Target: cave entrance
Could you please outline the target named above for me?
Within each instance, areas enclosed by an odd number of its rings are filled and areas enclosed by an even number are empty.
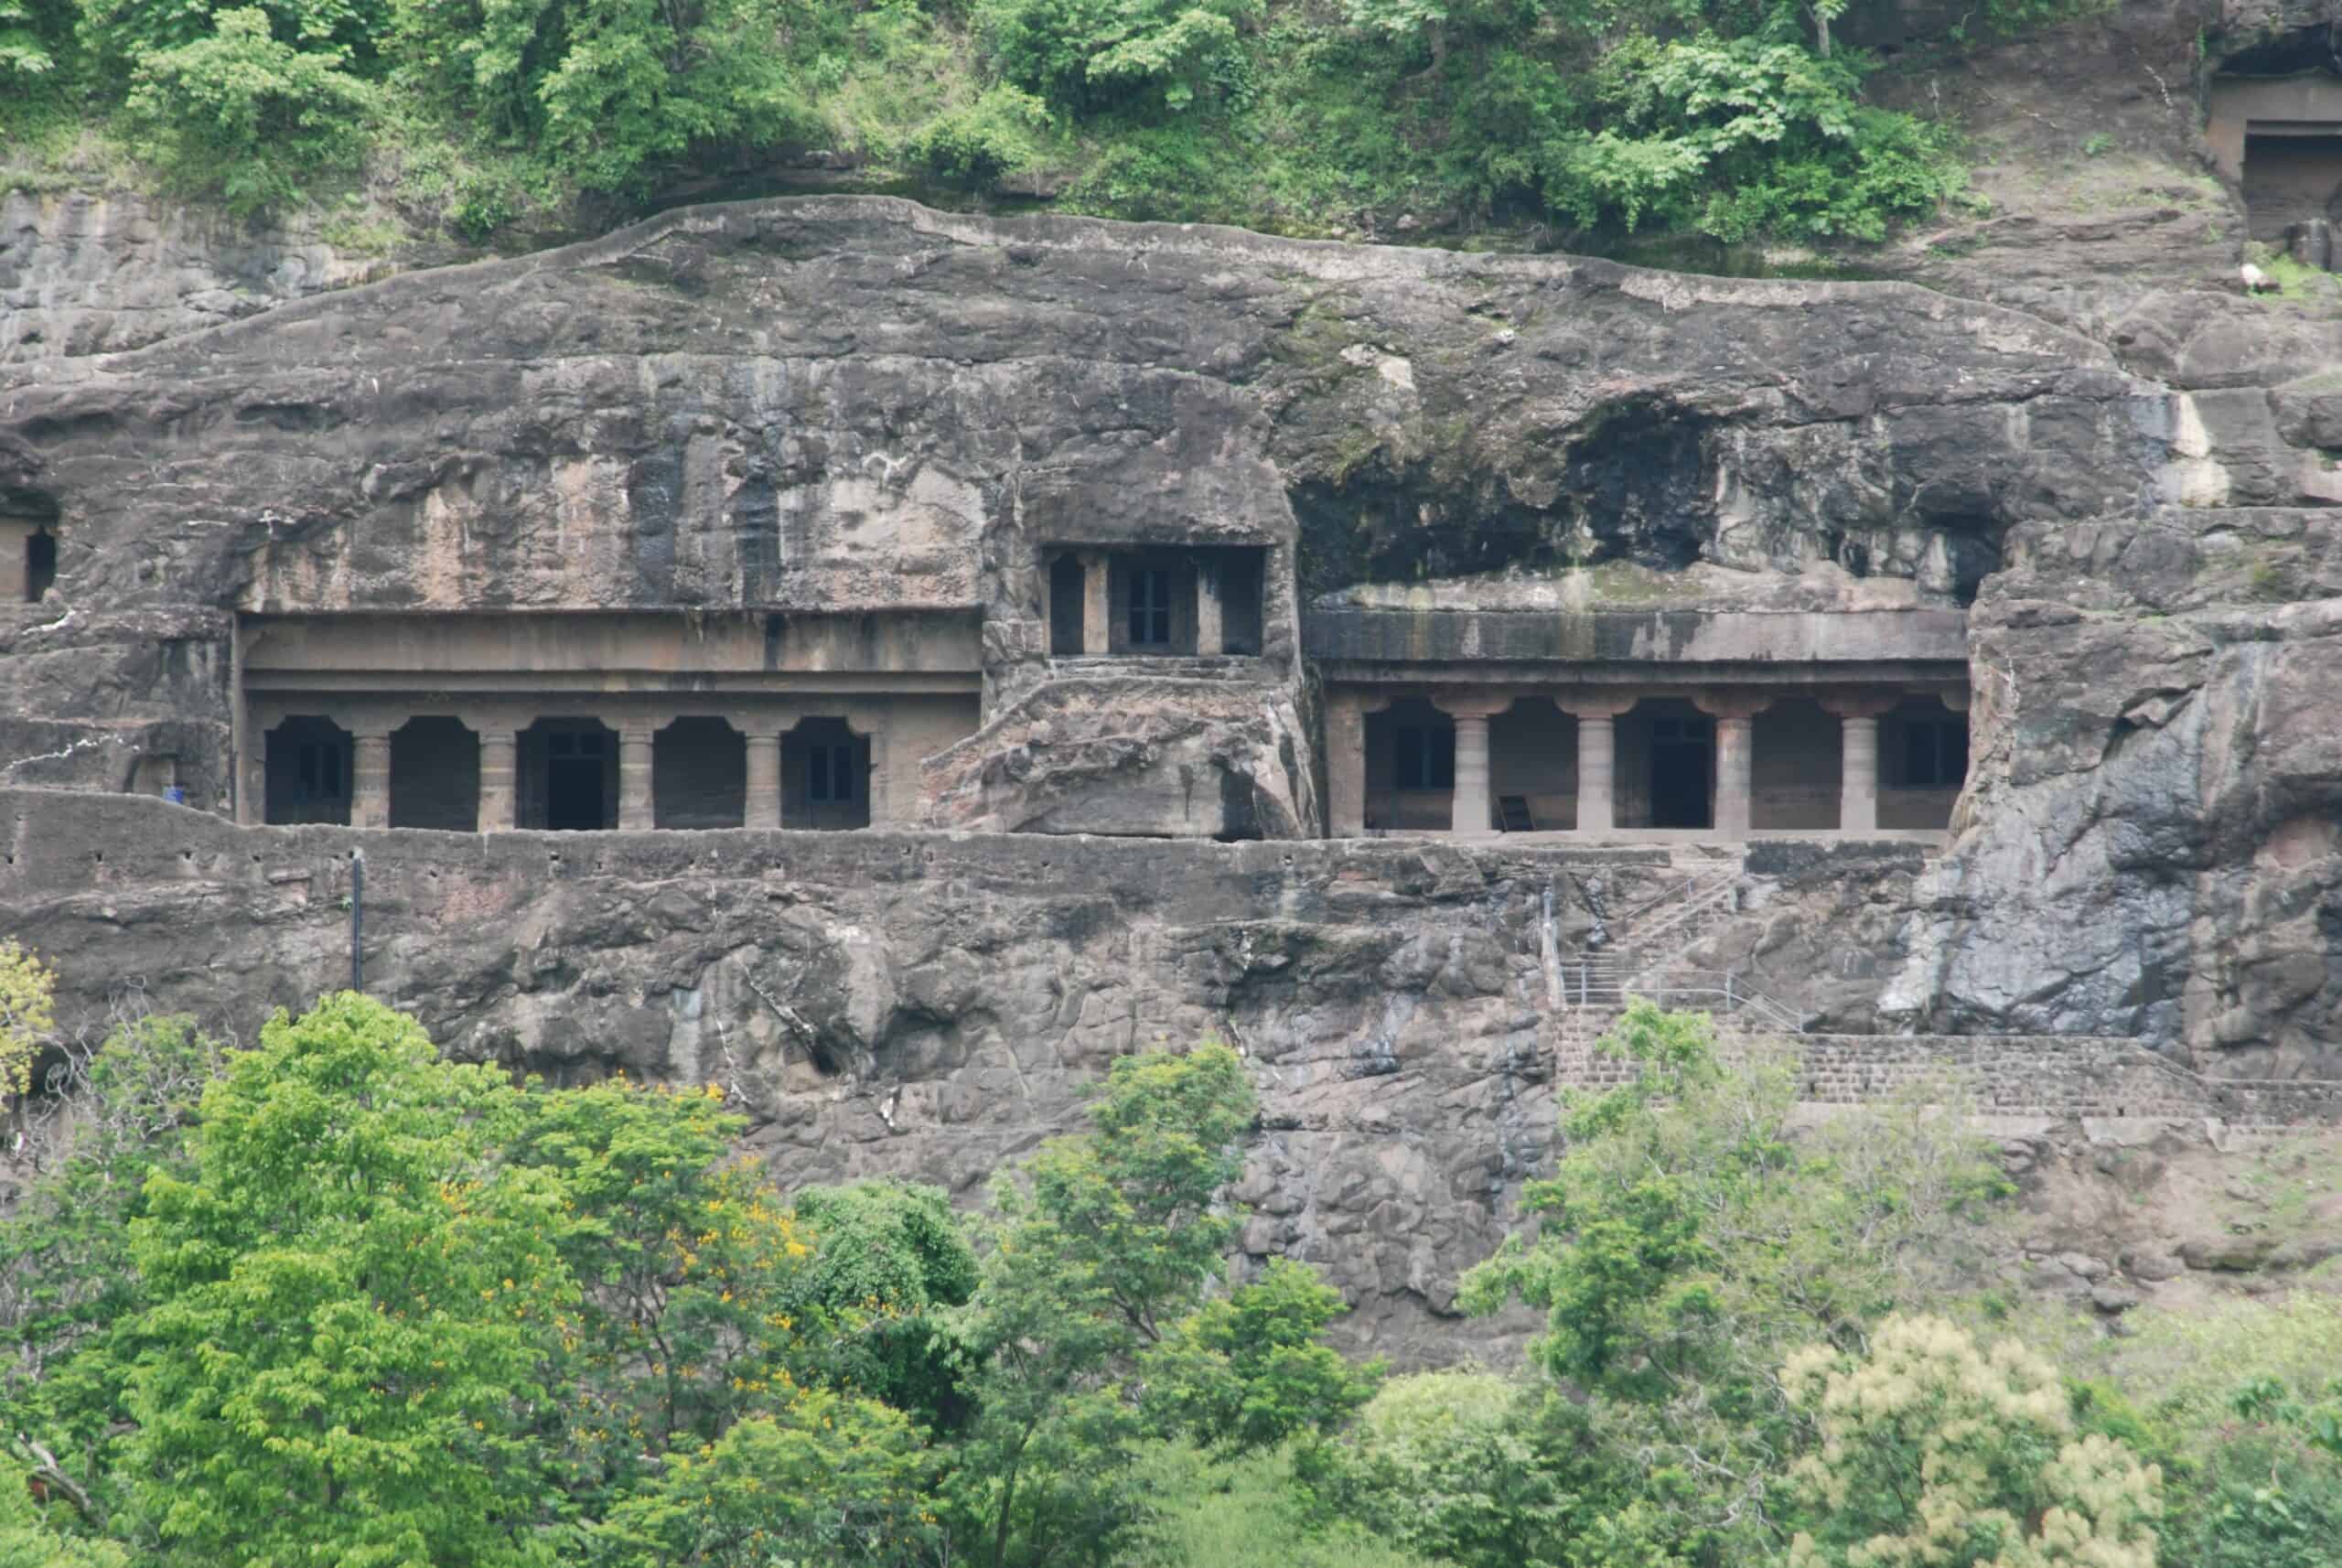
[[[442,715],[414,717],[390,735],[389,825],[468,832],[478,830],[480,751],[478,736],[457,718]]]
[[[618,749],[616,734],[596,719],[540,719],[520,734],[518,750],[521,798],[519,826],[553,831],[598,831],[616,827]]]
[[[1952,710],[1936,697],[1912,697],[1901,702],[1880,719],[1878,826],[1885,830],[1946,830],[1967,774],[1969,759],[1969,714]]]
[[[1620,826],[1708,831],[1714,827],[1714,730],[1713,720],[1682,699],[1645,699],[1618,721],[1619,775],[1623,784],[1618,803]]]
[[[834,830],[863,829],[870,824],[871,749],[869,736],[855,735],[842,717],[816,717],[803,720],[782,738],[783,822],[788,827]]]
[[[2330,264],[2330,225],[2342,219],[2342,78],[2317,60],[2317,52],[2276,48],[2214,78],[2209,92],[2206,133],[2218,168],[2244,196],[2250,237],[2267,243],[2287,245],[2321,265]]]
[[[654,826],[664,829],[721,829],[743,827],[746,820],[747,781],[747,742],[743,735],[725,720],[711,716],[689,716],[677,719],[654,736],[653,775]]]
[[[1455,729],[1452,718],[1423,698],[1406,698],[1365,717],[1365,740],[1369,784],[1364,825],[1370,832],[1448,832],[1454,824]]]
[[[292,716],[265,734],[263,820],[270,825],[326,823],[349,826],[351,808],[352,735],[323,716]]]
[[[25,585],[24,598],[28,603],[38,603],[54,584],[57,576],[58,540],[53,532],[44,527],[31,533],[27,540],[24,578]]]
[[[1838,830],[1841,826],[1843,746],[1842,721],[1810,698],[1794,697],[1776,701],[1752,720],[1750,827],[1761,830]]]
[[[1491,791],[1497,804],[1496,825],[1504,832],[1540,832],[1574,829],[1577,824],[1578,757],[1578,722],[1547,698],[1523,698],[1488,720]]]

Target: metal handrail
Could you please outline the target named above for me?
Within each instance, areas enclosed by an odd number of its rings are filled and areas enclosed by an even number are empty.
[[[1622,1009],[1632,998],[1640,997],[1666,1005],[1690,998],[1721,998],[1724,1005],[1710,1011],[1734,1017],[1744,1012],[1754,1013],[1786,1033],[1804,1034],[1803,1018],[1781,1003],[1751,986],[1735,972],[1699,971],[1679,972],[1682,982],[1639,986],[1607,978],[1597,983],[1588,965],[1578,965],[1575,975],[1564,969],[1562,990],[1565,1000],[1579,1011]]]

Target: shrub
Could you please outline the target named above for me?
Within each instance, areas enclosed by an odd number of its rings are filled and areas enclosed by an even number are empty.
[[[939,177],[973,189],[990,186],[1005,175],[1028,167],[1039,156],[1041,134],[1048,124],[1047,110],[1039,99],[1015,87],[1001,83],[989,89],[971,105],[950,111],[934,120],[917,135],[910,150],[912,157]]]
[[[1063,107],[1080,112],[1185,110],[1210,91],[1215,70],[1225,70],[1238,51],[1238,25],[1258,15],[1260,0],[989,0],[983,13],[1002,75]]]
[[[272,38],[267,15],[257,7],[220,12],[215,33],[189,43],[141,56],[125,108],[138,149],[184,188],[218,197],[234,212],[246,215],[298,199],[310,177],[322,170],[353,167],[364,155],[364,121],[373,102],[370,87],[344,70],[343,51],[301,52]]]

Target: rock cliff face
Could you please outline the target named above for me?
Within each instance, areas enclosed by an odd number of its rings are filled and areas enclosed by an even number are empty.
[[[395,278],[126,354],[24,362],[0,384],[0,486],[63,517],[61,575],[50,603],[8,620],[7,780],[121,789],[142,750],[174,750],[199,802],[225,793],[229,612],[282,607],[980,607],[1002,725],[936,768],[937,821],[1112,831],[1119,800],[1233,778],[1264,832],[1310,833],[1320,821],[1291,602],[1269,606],[1264,663],[1281,674],[1240,713],[1131,704],[1112,687],[1042,682],[1037,543],[1097,536],[1252,538],[1296,552],[1305,592],[1395,577],[1550,570],[1555,562],[1706,563],[1792,602],[1791,579],[1901,578],[1939,603],[1974,595],[1977,763],[1956,844],[1917,915],[1917,956],[1888,1000],[1898,1016],[1939,1026],[2136,1033],[2201,1052],[2238,1046],[2294,1074],[2337,1070],[2317,909],[2342,865],[2304,823],[2332,813],[2332,768],[2297,704],[2322,683],[2326,457],[2337,417],[2300,345],[2333,324],[2202,288],[2236,365],[2269,363],[2270,384],[2188,389],[2065,325],[1907,285],[1698,279],[1594,263],[1294,244],[1230,232],[947,216],[885,199],[814,199],[684,211],[566,252]]]
[[[972,1201],[999,1165],[1080,1124],[1084,1090],[1114,1056],[1217,1035],[1245,1053],[1264,1102],[1242,1196],[1260,1206],[1244,1249],[1317,1262],[1357,1305],[1350,1336],[1411,1360],[1503,1347],[1522,1325],[1465,1326],[1452,1314],[1456,1277],[1501,1236],[1521,1181],[1551,1155],[1557,1069],[1584,1047],[1553,994],[1567,983],[1561,959],[1682,877],[1665,849],[1465,848],[1425,840],[1214,843],[933,832],[499,834],[232,827],[210,814],[135,796],[0,789],[0,929],[37,940],[68,983],[67,1019],[95,1032],[123,1006],[188,1010],[246,1039],[272,1005],[298,1006],[350,978],[352,852],[363,853],[364,978],[371,993],[416,1014],[447,1051],[574,1080],[612,1071],[721,1086],[757,1124],[749,1141],[788,1182],[894,1174],[938,1183]],[[1862,1028],[1921,854],[1893,844],[1764,851],[1737,932],[1752,977],[1824,1026]]]
[[[60,575],[44,603],[0,609],[0,786],[10,834],[0,925],[59,957],[75,1024],[92,1026],[125,990],[237,1026],[340,978],[348,852],[368,853],[372,983],[462,1052],[580,1074],[616,1067],[730,1082],[791,1175],[908,1169],[959,1187],[1077,1115],[1078,1089],[1112,1052],[1217,1028],[1252,1054],[1272,1112],[1246,1189],[1265,1211],[1247,1247],[1316,1257],[1370,1304],[1360,1332],[1419,1349],[1459,1265],[1486,1249],[1549,1133],[1555,965],[1681,871],[1664,854],[1305,843],[1325,822],[1305,607],[1572,612],[1608,605],[1969,607],[1974,759],[1948,851],[1769,849],[1751,865],[1749,908],[1701,944],[1822,1027],[2129,1036],[2212,1072],[2342,1078],[2342,752],[2331,694],[2342,671],[2342,320],[2318,300],[2248,300],[2234,286],[2241,213],[2197,154],[2197,9],[2133,0],[2074,49],[1980,56],[1939,78],[1981,128],[2011,124],[1979,180],[2004,204],[1867,259],[1885,282],[1727,281],[1576,260],[1293,243],[1226,231],[951,216],[883,199],[815,198],[682,210],[580,246],[293,298],[338,265],[306,252],[299,277],[156,217],[132,288],[90,272],[92,219],[11,205],[0,410],[0,516],[55,520]],[[923,767],[924,833],[489,838],[232,828],[208,815],[117,799],[146,756],[171,755],[198,806],[225,800],[237,614],[296,608],[982,613],[988,725]],[[1123,678],[1047,659],[1039,547],[1112,541],[1250,544],[1275,554],[1257,684]],[[1272,842],[1144,843],[1050,835],[1155,830],[1175,815]],[[2265,4],[2229,19],[2237,38],[2324,24]],[[2082,149],[2102,125],[2123,130],[2120,172]]]

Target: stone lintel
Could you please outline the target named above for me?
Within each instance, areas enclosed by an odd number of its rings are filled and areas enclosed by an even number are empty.
[[[1706,664],[1609,662],[1589,663],[1480,660],[1469,662],[1327,660],[1318,666],[1327,682],[1356,688],[1397,687],[1434,688],[1447,684],[1516,687],[1518,695],[1542,695],[1560,702],[1572,693],[1630,688],[1634,696],[1685,696],[1695,691],[1731,686],[1768,688],[1787,696],[1795,688],[1892,687],[1899,693],[1931,693],[1966,689],[1970,671],[1964,658],[1957,661],[1922,660],[1825,664],[1751,662]]]
[[[1303,617],[1303,652],[1314,660],[1347,663],[1616,663],[1644,669],[1663,665],[1950,663],[1964,671],[1968,660],[1967,613],[1956,608],[1780,611],[1671,609],[1565,611],[1423,610],[1343,607],[1309,609]]]
[[[599,682],[633,677],[661,683],[679,678],[925,673],[977,675],[982,667],[982,610],[951,607],[833,614],[733,610],[484,610],[467,613],[346,611],[306,614],[247,614],[240,618],[245,675],[256,682],[285,672],[306,678],[349,675],[432,689],[483,676],[522,689],[564,677]]]

